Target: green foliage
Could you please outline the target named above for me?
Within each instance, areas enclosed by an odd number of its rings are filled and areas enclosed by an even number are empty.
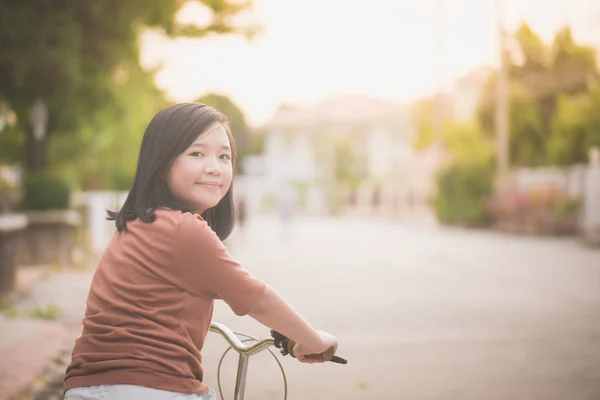
[[[553,205],[553,213],[558,216],[577,216],[581,210],[582,206],[582,198],[577,198],[559,197]]]
[[[541,234],[573,234],[577,232],[582,202],[580,198],[572,198],[562,193],[551,185],[542,185],[521,190],[511,189],[501,191],[488,201],[488,209],[495,226],[502,230],[513,232]]]
[[[594,131],[597,124],[594,113],[589,112],[588,100],[581,100],[581,96],[587,97],[599,81],[595,49],[575,43],[569,28],[565,27],[557,32],[552,43],[547,44],[525,23],[514,34],[517,45],[513,59],[508,67],[510,84],[509,117],[511,162],[518,165],[535,166],[585,162],[590,144],[595,141],[592,134],[584,133]],[[484,90],[478,109],[478,119],[490,138],[495,136],[495,93],[497,76],[493,75]]]
[[[64,179],[55,174],[44,172],[30,173],[24,180],[23,185],[23,201],[20,207],[26,210],[43,210],[68,209],[71,191],[70,187]]]
[[[9,212],[20,202],[21,196],[21,191],[19,185],[16,185],[0,177],[0,214]]]
[[[109,108],[98,114],[97,122],[82,125],[78,134],[73,137],[59,136],[50,144],[51,164],[56,169],[75,186],[87,190],[129,190],[136,168],[140,143],[146,127],[153,115],[168,104],[163,93],[154,86],[153,74],[142,70],[138,64],[130,63],[121,67],[122,79],[113,85],[114,97],[119,110]]]
[[[523,67],[525,67],[529,70],[544,70],[548,63],[548,53],[545,45],[539,36],[526,24],[522,23],[514,34],[513,36],[518,42],[523,58]]]
[[[2,99],[0,94],[0,164],[5,164],[12,165],[18,163],[23,158],[22,150],[24,141],[24,137],[20,133],[16,126],[16,114],[11,110],[6,101]]]
[[[32,318],[48,320],[56,320],[58,317],[61,310],[58,306],[54,305],[50,305],[45,307],[39,305],[29,312],[29,317]]]
[[[468,225],[479,225],[488,222],[489,218],[486,207],[486,200],[493,194],[493,183],[494,179],[493,164],[480,162],[456,162],[440,170],[436,178],[437,188],[437,194],[433,201],[434,210],[438,219],[445,223]]]
[[[439,111],[443,113],[445,123],[443,129],[446,132],[447,126],[453,120],[451,111],[453,106],[447,98],[428,97],[418,101],[411,107],[410,114],[410,119],[417,129],[417,134],[412,145],[416,149],[422,149],[433,144],[436,138],[435,135],[435,121]],[[440,106],[442,110],[438,109]]]
[[[5,297],[0,297],[0,313],[3,313],[6,318],[14,318],[18,317],[18,311],[14,303],[14,300],[8,296],[3,296]]]
[[[588,156],[588,149],[594,146],[600,146],[600,102],[600,88],[596,88],[593,92],[574,95],[559,95],[556,114],[552,122],[551,133],[548,145],[549,152],[552,159],[558,165],[568,165],[586,161]]]
[[[247,9],[252,3],[227,0],[205,0],[198,2],[182,0],[108,0],[97,2],[70,0],[36,0],[24,2],[0,0],[0,41],[2,48],[0,55],[0,96],[17,115],[17,130],[24,140],[17,142],[23,155],[22,163],[32,172],[46,168],[47,143],[59,136],[77,137],[83,126],[104,125],[107,113],[123,113],[123,103],[118,100],[119,92],[113,89],[119,78],[119,70],[123,65],[138,64],[138,35],[144,29],[156,29],[171,37],[202,37],[212,33],[220,34],[231,33],[255,34],[256,27],[240,27],[232,23],[233,17]],[[41,154],[34,144],[29,116],[33,103],[40,98],[48,107],[47,141],[40,142]],[[205,26],[177,23],[177,13],[188,3],[202,4],[212,15],[212,20]]]
[[[488,139],[477,121],[468,121],[461,123],[448,123],[444,133],[443,144],[445,148],[449,151],[453,160],[457,162],[470,162],[489,163],[493,157],[493,146],[491,140]]]
[[[452,159],[459,161],[474,161],[489,162],[493,156],[493,147],[491,138],[482,127],[481,123],[476,119],[464,121],[459,121],[450,117],[452,106],[446,98],[438,100],[443,102],[442,106],[447,115],[442,130],[441,144],[449,153]],[[417,125],[417,135],[413,144],[415,149],[422,149],[435,144],[435,119],[436,107],[440,106],[435,98],[428,98],[418,101],[413,107],[411,113],[411,120]]]
[[[24,137],[20,134],[19,130],[13,127],[9,127],[0,132],[0,163],[11,165],[18,163],[23,160],[23,153]]]
[[[266,133],[266,129],[264,128],[257,129],[251,130],[248,136],[248,140],[246,150],[246,155],[258,155],[263,153],[264,149]]]
[[[49,320],[56,320],[60,314],[61,308],[53,304],[46,306],[37,305],[29,311],[19,310],[13,300],[8,297],[2,297],[0,300],[0,313],[3,313],[5,317],[10,319],[22,317],[26,315],[30,318]]]

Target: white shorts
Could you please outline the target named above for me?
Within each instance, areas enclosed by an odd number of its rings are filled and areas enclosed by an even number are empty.
[[[138,399],[149,400],[217,400],[216,392],[211,388],[199,394],[193,394],[173,392],[135,385],[101,385],[97,386],[72,388],[66,391],[64,396],[64,400],[134,400]]]

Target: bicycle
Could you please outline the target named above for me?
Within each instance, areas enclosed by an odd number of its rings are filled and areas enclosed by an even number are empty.
[[[271,330],[271,338],[258,339],[246,334],[234,332],[224,325],[213,321],[210,326],[209,331],[218,333],[228,342],[229,346],[223,354],[219,362],[217,370],[217,380],[220,398],[224,399],[220,381],[220,371],[223,360],[227,353],[232,349],[239,354],[238,363],[234,393],[234,400],[244,400],[247,373],[250,356],[258,353],[266,349],[272,354],[281,369],[284,382],[284,400],[287,399],[287,382],[284,370],[280,362],[275,355],[268,347],[273,346],[281,350],[282,355],[290,355],[294,357],[293,352],[293,348],[296,343],[278,332]],[[333,354],[333,347],[323,353],[310,356],[323,360],[342,364],[346,364],[347,360]],[[251,345],[245,345],[244,343],[250,341],[256,341]],[[247,339],[241,340],[237,336],[242,336]]]

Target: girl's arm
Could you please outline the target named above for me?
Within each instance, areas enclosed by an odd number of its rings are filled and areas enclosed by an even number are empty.
[[[337,339],[325,332],[316,330],[288,303],[271,287],[267,285],[264,294],[257,304],[249,314],[253,318],[264,325],[283,334],[298,343],[294,349],[294,354],[301,360],[303,359],[302,355],[321,353],[333,346],[337,349]]]

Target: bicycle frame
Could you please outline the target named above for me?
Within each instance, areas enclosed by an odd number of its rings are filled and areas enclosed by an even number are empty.
[[[274,338],[268,338],[262,339],[251,345],[246,345],[228,328],[224,325],[217,322],[211,322],[209,331],[220,334],[237,353],[238,353],[239,357],[234,394],[234,400],[244,400],[247,373],[249,361],[249,357],[266,349],[271,346],[274,346]]]

